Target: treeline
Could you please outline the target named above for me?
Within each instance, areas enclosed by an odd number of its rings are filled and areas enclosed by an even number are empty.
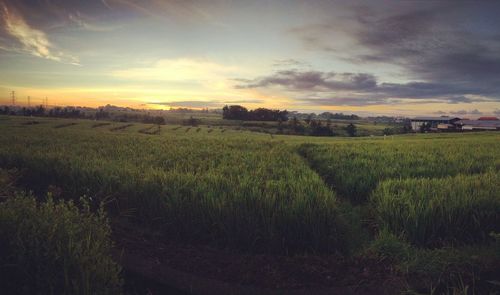
[[[361,119],[360,117],[354,114],[334,113],[328,112],[324,112],[319,114],[313,113],[303,113],[293,112],[288,115],[293,116],[294,116],[301,120],[311,119],[332,120],[357,120]]]
[[[332,120],[336,119],[341,120],[356,120],[360,119],[360,117],[354,114],[349,115],[341,113],[334,113],[328,112],[324,112],[318,115],[318,117],[322,119],[328,119]]]
[[[288,128],[292,130],[296,134],[302,135],[319,136],[334,136],[339,135],[337,131],[341,131],[351,137],[357,136],[357,126],[351,123],[343,127],[336,130],[337,126],[332,126],[332,122],[329,118],[325,121],[313,119],[308,117],[303,121],[299,120],[297,117],[293,117],[288,123]]]
[[[142,114],[134,113],[130,114],[105,111],[103,108],[95,109],[88,109],[83,110],[76,107],[56,107],[48,109],[40,105],[40,106],[30,108],[24,107],[15,108],[15,107],[4,106],[0,108],[0,114],[7,115],[29,116],[46,117],[67,118],[83,119],[104,120],[124,122],[137,122],[162,125],[166,124],[166,119],[162,116],[155,116],[148,114]]]
[[[249,110],[243,106],[237,105],[226,106],[223,107],[223,119],[236,120],[261,121],[279,121],[283,122],[288,120],[288,111],[273,110],[264,108],[258,108],[254,110]]]

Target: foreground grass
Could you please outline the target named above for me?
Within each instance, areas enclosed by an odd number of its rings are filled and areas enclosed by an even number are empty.
[[[51,199],[44,203],[38,204],[33,196],[18,194],[10,197],[0,205],[0,285],[4,294],[121,294],[120,268],[111,258],[111,250],[110,229],[103,211],[96,214],[91,213],[87,205],[81,212],[72,202],[55,202]]]
[[[388,180],[381,183],[374,192],[372,199],[381,227],[387,228],[396,235],[401,235],[412,244],[426,246],[448,244],[477,243],[489,238],[490,232],[500,232],[500,174],[492,172],[469,176],[461,175],[437,179],[417,178]]]
[[[323,253],[352,253],[355,246],[363,245],[361,222],[369,223],[375,239],[369,248],[377,255],[398,257],[399,270],[409,277],[416,273],[420,278],[427,269],[441,269],[441,272],[429,272],[431,278],[423,278],[425,287],[430,290],[437,284],[454,284],[440,279],[454,272],[461,277],[466,267],[449,268],[456,259],[470,255],[492,263],[478,263],[474,275],[498,264],[497,256],[491,255],[493,238],[488,234],[499,229],[498,177],[500,168],[500,135],[496,133],[468,134],[438,134],[346,139],[275,135],[208,127],[163,126],[159,129],[147,124],[112,123],[96,126],[95,122],[80,120],[37,119],[38,123],[28,123],[34,119],[0,117],[0,166],[24,169],[18,182],[39,192],[52,191],[56,196],[69,198],[86,194],[98,202],[105,199],[112,214],[128,217],[142,224],[160,229],[166,236],[184,241],[201,241],[252,252],[287,254],[308,252]],[[434,264],[443,260],[441,266]]]
[[[490,169],[496,171],[500,170],[500,136],[496,134],[484,134],[465,135],[460,134],[452,136],[447,135],[422,136],[402,136],[394,140],[339,141],[332,144],[306,144],[301,146],[299,150],[310,162],[313,167],[327,180],[339,194],[357,203],[366,201],[370,193],[380,181],[393,178],[400,179],[415,177],[437,178],[461,174],[472,174],[484,172]]]
[[[6,134],[0,140],[0,165],[6,167],[18,167],[26,169],[22,182],[42,192],[50,185],[61,187],[64,194],[70,196],[86,194],[98,199],[114,199],[117,208],[140,222],[155,226],[172,236],[176,236],[185,240],[201,240],[257,252],[287,253],[301,251],[326,252],[347,251],[349,242],[344,238],[347,226],[338,210],[335,195],[295,152],[292,147],[263,136],[235,135],[229,132],[223,136],[215,136],[209,133],[191,135],[177,129],[155,136],[130,131],[133,127],[140,131],[143,126],[132,126],[124,130],[109,132],[116,127],[90,128],[83,122],[63,128],[50,128],[51,122],[30,128],[4,128],[1,133]]]

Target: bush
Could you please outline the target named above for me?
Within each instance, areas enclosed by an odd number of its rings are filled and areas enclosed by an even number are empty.
[[[102,207],[96,215],[91,213],[88,205],[85,201],[82,212],[71,202],[56,202],[49,196],[48,201],[38,205],[34,197],[19,194],[0,204],[0,289],[8,294],[118,294],[121,290],[120,267],[111,259],[110,252],[112,245],[110,238],[110,229],[108,225]]]
[[[386,259],[393,261],[402,261],[408,258],[410,251],[410,245],[403,241],[399,238],[386,230],[382,230],[378,235],[378,236],[371,244],[366,251],[370,254],[372,254],[381,258]]]

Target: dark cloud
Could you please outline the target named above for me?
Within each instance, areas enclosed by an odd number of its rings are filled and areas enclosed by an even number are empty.
[[[301,91],[304,90],[329,91],[336,90],[368,90],[376,88],[376,80],[373,75],[361,73],[362,74],[328,72],[308,71],[286,70],[288,71],[279,71],[273,75],[254,80],[246,84],[242,84],[235,86],[238,88],[255,88],[273,86],[282,86],[288,89]]]
[[[357,10],[356,14],[361,25],[358,30],[352,32],[361,47],[367,49],[369,53],[359,56],[360,60],[368,62],[381,62],[401,65],[411,76],[421,80],[446,82],[460,84],[463,88],[468,87],[479,89],[486,94],[499,94],[498,87],[494,86],[500,81],[500,57],[497,53],[500,48],[500,40],[498,36],[498,27],[500,27],[500,19],[496,16],[500,11],[500,3],[491,1],[473,4],[465,2],[453,2],[449,1],[436,4],[427,4],[427,7],[398,12],[391,15],[379,15],[375,17],[371,16],[368,8]]]
[[[470,88],[463,88],[459,85],[440,83],[414,82],[406,83],[378,83],[376,76],[365,73],[345,73],[287,70],[289,71],[279,71],[274,74],[252,80],[240,80],[241,84],[235,87],[240,88],[266,88],[279,87],[288,91],[306,93],[320,93],[324,96],[330,94],[330,97],[310,97],[310,100],[316,103],[333,104],[348,104],[350,100],[354,105],[388,103],[402,103],[406,99],[418,99],[425,103],[442,102],[453,104],[462,103],[470,103],[484,100],[478,98],[472,99],[462,94],[481,94],[480,90]],[[331,97],[336,94],[334,98]]]
[[[487,97],[498,102],[500,98],[500,40],[499,30],[500,26],[500,2],[494,1],[435,1],[417,2],[407,1],[391,4],[391,9],[385,9],[376,3],[350,8],[351,18],[341,22],[336,19],[323,23],[307,25],[290,30],[301,39],[307,47],[327,52],[338,58],[368,67],[380,64],[401,67],[408,80],[420,81],[406,84],[381,83],[374,89],[379,93],[401,97],[421,98],[449,96],[449,103],[468,103],[472,100],[465,96],[471,94]],[[338,36],[340,31],[352,39],[349,50],[338,45],[334,36]]]

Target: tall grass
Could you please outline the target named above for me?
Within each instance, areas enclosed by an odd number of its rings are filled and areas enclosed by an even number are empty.
[[[37,204],[33,197],[24,195],[17,195],[0,204],[0,285],[4,294],[121,294],[120,268],[111,258],[110,253],[111,249],[110,230],[102,209],[97,215],[90,212],[87,206],[81,211],[71,202],[55,202],[50,199],[45,203]]]
[[[419,178],[387,180],[381,183],[373,193],[372,200],[382,227],[388,229],[396,235],[402,235],[412,244],[420,246],[433,246],[447,244],[477,243],[488,238],[491,231],[500,232],[500,174],[490,172],[483,174],[469,176],[461,175],[439,179]]]
[[[62,187],[65,196],[88,194],[98,198],[115,197],[120,210],[134,213],[133,218],[139,222],[157,227],[172,236],[176,236],[185,240],[200,240],[257,252],[293,253],[306,251],[321,252],[346,251],[348,241],[344,237],[347,226],[337,208],[335,196],[292,148],[282,143],[238,137],[217,137],[207,134],[150,137],[137,133],[121,133],[102,132],[97,129],[57,129],[39,128],[36,132],[28,130],[15,133],[7,133],[0,140],[0,166],[26,168],[25,177],[20,181],[41,192],[51,185]]]
[[[500,170],[500,150],[499,137],[493,136],[481,138],[471,136],[440,139],[436,138],[422,139],[403,138],[395,141],[362,141],[340,142],[332,144],[304,144],[299,147],[299,151],[311,164],[341,196],[349,199],[356,203],[365,201],[380,181],[393,178],[399,179],[417,177],[437,178],[460,174],[471,174],[484,172],[489,169]]]

